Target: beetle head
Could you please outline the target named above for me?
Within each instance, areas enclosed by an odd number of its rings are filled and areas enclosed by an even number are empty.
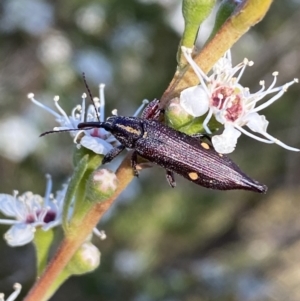
[[[135,144],[136,140],[142,137],[144,132],[142,123],[141,119],[134,117],[110,116],[104,123],[103,121],[102,127],[113,134],[118,141],[126,147],[133,148]]]

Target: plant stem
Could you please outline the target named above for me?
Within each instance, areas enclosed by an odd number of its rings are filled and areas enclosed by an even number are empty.
[[[65,238],[61,244],[56,254],[47,267],[44,273],[37,281],[24,300],[27,301],[37,301],[35,300],[43,301],[47,300],[51,295],[48,290],[59,276],[76,251],[82,244],[104,214],[110,207],[113,202],[128,185],[134,177],[130,161],[132,153],[130,151],[121,164],[116,172],[119,182],[118,188],[117,189],[113,196],[104,202],[96,203],[86,215],[83,219],[81,225],[72,231],[71,235]]]
[[[247,0],[240,6],[238,11],[227,20],[216,34],[194,58],[195,61],[206,74],[227,50],[231,48],[236,41],[249,30],[251,26],[253,26],[257,23],[264,17],[273,1],[274,0]],[[181,69],[176,71],[174,76],[166,91],[165,91],[160,100],[160,107],[163,108],[167,105],[168,101],[180,95],[181,91],[189,87],[199,84],[199,79],[193,71],[191,67],[188,65]]]

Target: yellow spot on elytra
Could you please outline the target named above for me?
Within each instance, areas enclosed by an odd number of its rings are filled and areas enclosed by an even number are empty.
[[[142,134],[141,133],[141,131],[136,129],[129,126],[122,125],[118,125],[119,127],[125,130],[130,133],[138,135]]]
[[[203,142],[202,141],[201,146],[205,149],[210,149],[210,147],[207,143]]]
[[[144,138],[146,138],[148,133],[146,132],[144,132],[143,137]]]
[[[191,180],[197,180],[199,177],[197,173],[195,172],[190,172],[188,175]]]

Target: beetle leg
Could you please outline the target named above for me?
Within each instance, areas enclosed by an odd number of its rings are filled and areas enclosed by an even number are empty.
[[[156,99],[154,100],[148,104],[142,113],[141,118],[145,119],[154,120],[158,120],[161,113],[163,113],[163,110],[159,109],[159,101],[160,100]]]
[[[135,151],[133,151],[131,159],[131,165],[135,176],[138,177],[139,175],[139,171],[137,169],[137,152]]]
[[[121,145],[118,146],[109,151],[104,157],[102,161],[102,165],[103,164],[107,163],[111,161],[122,152],[125,148],[125,146]]]
[[[174,173],[172,171],[168,170],[166,170],[166,178],[170,186],[173,188],[176,186],[176,182],[175,180]]]
[[[194,138],[201,138],[199,139],[204,138],[205,138],[209,141],[211,142],[211,135],[205,134],[193,134],[195,135],[190,135]]]

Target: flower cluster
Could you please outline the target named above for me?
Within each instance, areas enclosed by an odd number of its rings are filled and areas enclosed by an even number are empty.
[[[35,104],[52,114],[56,119],[60,126],[54,128],[54,131],[69,131],[74,138],[74,143],[76,143],[78,147],[84,147],[92,151],[97,154],[105,155],[115,146],[119,143],[111,133],[102,128],[78,129],[78,124],[84,122],[103,122],[105,119],[105,105],[104,84],[99,84],[99,98],[93,98],[93,104],[86,106],[86,101],[87,95],[83,92],[81,104],[74,107],[70,116],[68,115],[59,104],[59,96],[54,96],[54,103],[58,111],[58,112],[55,111],[36,100],[33,93],[28,93],[28,98]],[[137,116],[148,102],[148,100],[143,100],[141,105],[134,114],[133,116]],[[116,115],[118,110],[113,110],[112,114]]]
[[[52,180],[50,175],[46,175],[47,181],[45,195],[44,197],[27,191],[20,196],[16,190],[13,195],[4,194],[0,194],[0,212],[11,218],[9,219],[0,219],[0,224],[8,225],[12,225],[9,230],[5,233],[4,237],[9,246],[22,246],[32,241],[36,232],[36,228],[40,228],[45,231],[49,230],[57,226],[60,226],[62,222],[63,206],[68,185],[64,183],[61,190],[57,191],[55,197],[52,192]],[[106,236],[105,232],[94,227],[93,232],[100,240],[104,240]],[[68,212],[72,214],[73,204],[72,202]]]
[[[195,117],[202,116],[207,113],[203,123],[203,127],[208,134],[211,134],[208,124],[213,115],[219,123],[224,125],[224,130],[222,134],[213,136],[212,141],[214,148],[220,153],[231,153],[235,148],[237,140],[242,133],[261,142],[270,143],[275,143],[291,151],[300,151],[299,149],[291,147],[285,144],[267,133],[268,122],[264,116],[257,113],[270,105],[282,96],[286,92],[287,88],[298,81],[298,78],[281,86],[275,88],[278,72],[273,73],[274,79],[270,86],[266,89],[264,81],[260,81],[261,89],[255,93],[250,93],[249,89],[241,85],[239,81],[246,67],[254,64],[246,59],[241,63],[233,67],[231,60],[230,50],[218,61],[214,67],[211,75],[207,76],[195,62],[192,58],[192,49],[182,47],[182,51],[186,59],[198,77],[201,85],[188,88],[182,91],[180,97],[180,104],[186,112]],[[271,93],[277,93],[264,103],[257,105],[260,100]],[[252,132],[260,134],[261,136],[255,135],[242,127],[247,126]]]
[[[10,246],[21,246],[26,244],[33,240],[36,227],[39,227],[46,231],[61,224],[63,203],[67,187],[64,183],[62,190],[58,191],[55,196],[51,193],[52,189],[52,182],[51,177],[47,175],[47,180],[45,196],[42,197],[31,192],[26,192],[19,196],[16,190],[13,195],[4,194],[0,194],[0,212],[12,219],[0,219],[0,224],[13,225],[5,234],[4,237]]]
[[[59,96],[54,96],[54,103],[58,112],[55,111],[36,100],[33,93],[28,94],[28,98],[35,104],[52,114],[56,119],[60,126],[54,128],[54,131],[69,131],[74,138],[74,141],[79,147],[82,146],[98,154],[106,155],[113,147],[112,144],[117,143],[116,139],[108,132],[104,129],[100,128],[86,129],[78,131],[77,125],[82,122],[99,121],[104,121],[104,109],[105,105],[104,90],[105,85],[101,84],[99,87],[100,98],[93,98],[94,105],[89,105],[86,109],[86,101],[87,95],[83,92],[81,104],[76,106],[72,111],[70,117],[59,104]],[[74,129],[74,131],[70,130]]]

